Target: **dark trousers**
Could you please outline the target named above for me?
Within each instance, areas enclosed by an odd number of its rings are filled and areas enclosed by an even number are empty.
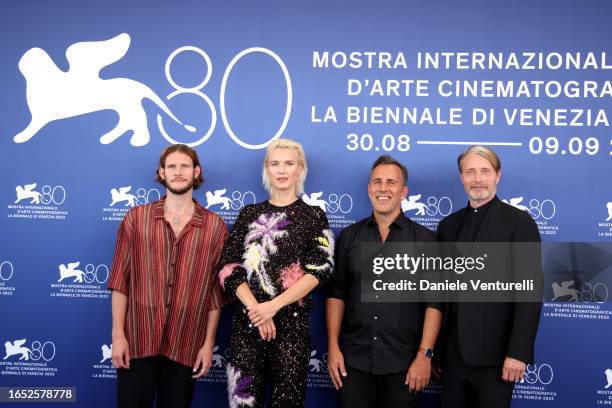
[[[514,383],[502,381],[502,365],[486,366],[474,366],[469,364],[463,359],[458,344],[458,334],[452,331],[446,347],[442,381],[443,387],[442,404],[443,408],[510,408]]]
[[[420,406],[420,396],[410,393],[407,386],[405,384],[406,372],[379,375],[361,371],[347,365],[347,376],[342,378],[343,386],[340,390],[340,395],[339,399],[341,408],[416,408]]]
[[[191,378],[192,368],[175,362],[163,356],[136,358],[130,361],[130,369],[117,369],[117,408],[151,408],[156,397],[158,408],[190,408],[195,385],[195,380]]]
[[[254,408],[262,408],[266,406],[265,401],[266,382],[269,384],[271,401],[269,406],[273,408],[303,408],[305,404],[308,367],[311,350],[311,343],[308,319],[301,319],[294,322],[286,321],[285,317],[275,318],[277,333],[276,339],[269,341],[262,340],[255,328],[248,328],[246,314],[240,313],[234,320],[234,324],[230,342],[228,370],[229,405],[239,407],[248,406]],[[288,324],[293,324],[293,331],[288,328]],[[249,331],[243,330],[246,325]]]

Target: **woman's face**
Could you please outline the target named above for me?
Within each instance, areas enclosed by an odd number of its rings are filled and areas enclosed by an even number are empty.
[[[297,182],[299,176],[303,170],[303,166],[299,164],[297,152],[293,149],[285,148],[275,148],[270,153],[268,157],[267,172],[269,180],[273,190],[281,191],[286,190],[296,190]]]

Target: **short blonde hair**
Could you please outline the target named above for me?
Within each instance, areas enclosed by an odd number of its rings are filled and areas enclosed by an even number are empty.
[[[501,169],[501,162],[498,155],[491,149],[487,147],[479,145],[475,145],[470,147],[465,151],[458,156],[457,161],[458,168],[460,173],[462,172],[462,163],[464,158],[469,154],[476,154],[484,158],[490,163],[498,174]]]
[[[298,163],[304,169],[298,177],[296,184],[296,192],[297,196],[301,196],[304,192],[304,186],[308,170],[308,168],[303,148],[301,144],[292,140],[280,138],[271,142],[268,146],[263,164],[262,173],[262,185],[271,195],[272,191],[272,186],[267,173],[267,168],[270,152],[275,149],[291,149],[295,151],[297,155]]]

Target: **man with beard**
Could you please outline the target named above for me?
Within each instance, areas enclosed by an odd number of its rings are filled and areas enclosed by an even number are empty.
[[[450,302],[444,328],[445,348],[443,366],[443,408],[506,408],[510,406],[514,383],[523,379],[527,364],[534,362],[534,345],[540,314],[541,302],[498,302],[494,303]],[[539,245],[522,245],[517,243],[531,242],[540,243],[540,237],[537,226],[527,211],[520,210],[499,200],[496,195],[496,189],[501,177],[501,163],[496,153],[487,147],[473,146],[461,154],[457,160],[461,181],[469,200],[467,207],[444,218],[438,226],[438,240],[444,242],[497,243],[501,249],[487,261],[504,260],[503,264],[498,263],[490,271],[500,275],[506,269],[511,274],[526,274],[538,281],[541,277]]]
[[[211,366],[213,350],[223,297],[216,275],[217,262],[228,234],[225,224],[219,216],[206,210],[192,197],[193,191],[203,183],[202,172],[196,152],[188,146],[178,144],[166,148],[160,157],[156,180],[167,188],[166,196],[155,202],[133,208],[126,215],[119,229],[108,287],[112,290],[112,361],[117,370],[117,407],[151,407],[156,398],[158,407],[190,407],[196,379],[206,374]]]

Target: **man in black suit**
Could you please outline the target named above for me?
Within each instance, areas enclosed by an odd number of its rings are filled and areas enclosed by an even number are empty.
[[[542,303],[515,302],[493,303],[450,302],[448,306],[447,320],[444,326],[443,397],[443,407],[488,408],[509,407],[515,381],[522,380],[527,364],[534,362],[534,345]],[[536,224],[526,211],[520,210],[499,200],[496,195],[496,189],[501,177],[501,165],[497,153],[483,146],[473,146],[459,156],[457,160],[461,179],[469,199],[468,206],[443,219],[438,226],[438,239],[442,242],[494,242],[499,243],[540,242],[540,235]],[[539,246],[532,246],[533,250],[528,256],[512,254],[507,258],[518,262],[509,262],[508,269],[525,271],[527,267],[536,281],[541,277]]]

